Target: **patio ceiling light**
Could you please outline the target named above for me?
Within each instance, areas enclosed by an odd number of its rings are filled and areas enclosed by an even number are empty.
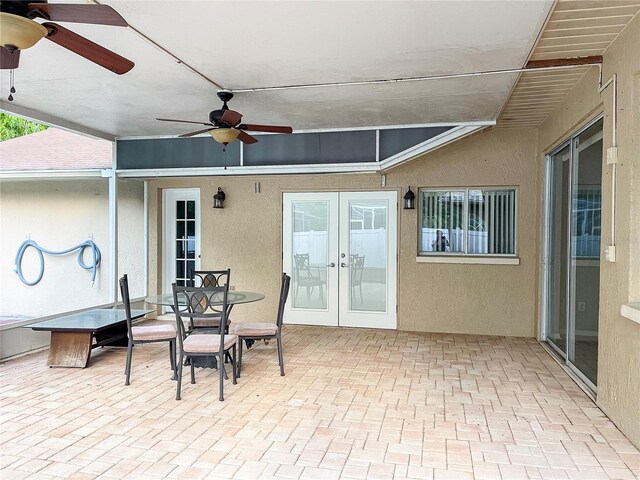
[[[236,140],[240,132],[240,131],[234,128],[215,128],[217,129],[210,130],[209,133],[213,138],[217,142],[226,145]]]
[[[31,47],[48,34],[48,30],[40,24],[30,19],[7,13],[0,13],[0,44],[10,50],[15,49],[23,50]]]

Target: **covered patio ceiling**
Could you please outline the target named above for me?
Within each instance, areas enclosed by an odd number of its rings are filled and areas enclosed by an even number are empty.
[[[66,27],[136,62],[135,68],[120,77],[46,40],[23,52],[15,77],[17,91],[14,102],[7,102],[9,71],[2,70],[1,108],[6,111],[108,139],[140,137],[173,136],[189,131],[189,127],[155,121],[156,117],[207,121],[208,112],[221,106],[215,92],[222,87],[238,92],[230,107],[241,112],[247,122],[291,125],[296,132],[320,129],[349,129],[376,126],[479,122],[495,121],[506,103],[519,74],[515,73],[448,79],[382,83],[365,83],[371,81],[523,68],[554,4],[552,0],[537,1],[323,2],[293,2],[103,1],[117,10],[130,23],[130,28],[62,23]],[[311,88],[255,89],[344,82],[365,82],[360,84]]]

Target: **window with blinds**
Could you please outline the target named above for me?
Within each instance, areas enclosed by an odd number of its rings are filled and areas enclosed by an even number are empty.
[[[516,188],[479,189],[475,188],[444,190],[420,189],[420,254],[512,255],[516,254]]]

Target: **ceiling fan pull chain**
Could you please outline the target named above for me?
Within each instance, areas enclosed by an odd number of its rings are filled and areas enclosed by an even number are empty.
[[[223,152],[224,170],[228,169],[227,168],[226,161],[226,145],[223,145]]]
[[[8,97],[8,101],[12,101],[14,100],[13,93],[16,93],[16,88],[15,90],[14,82],[15,70],[11,68],[10,73],[10,94]]]

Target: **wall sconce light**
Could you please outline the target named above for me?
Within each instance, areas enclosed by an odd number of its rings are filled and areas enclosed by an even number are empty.
[[[409,185],[407,193],[404,196],[404,209],[414,209],[415,207],[415,194],[413,193]]]
[[[224,208],[224,203],[226,196],[221,187],[218,187],[217,193],[213,196],[214,203],[213,204],[213,208],[220,208],[220,209]]]

